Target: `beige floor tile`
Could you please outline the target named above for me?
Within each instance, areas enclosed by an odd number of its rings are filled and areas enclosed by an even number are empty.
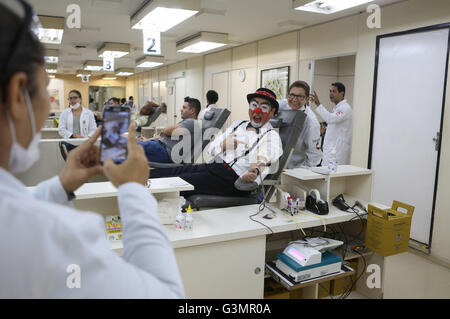
[[[394,256],[391,256],[386,259],[384,299],[398,298],[413,299],[441,298],[450,299],[450,270],[442,266],[436,264],[418,255],[408,252]]]

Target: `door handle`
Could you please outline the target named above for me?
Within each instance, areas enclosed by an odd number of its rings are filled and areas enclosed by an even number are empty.
[[[436,135],[437,136],[433,138],[433,140],[435,143],[435,150],[437,151],[439,150],[440,140],[440,132],[437,132]]]

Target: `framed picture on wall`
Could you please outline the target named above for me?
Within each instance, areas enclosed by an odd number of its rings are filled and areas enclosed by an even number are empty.
[[[286,95],[289,84],[289,78],[290,66],[285,66],[287,67],[283,67],[261,70],[261,87],[267,88],[273,91],[276,95],[277,99],[281,99],[286,98]]]

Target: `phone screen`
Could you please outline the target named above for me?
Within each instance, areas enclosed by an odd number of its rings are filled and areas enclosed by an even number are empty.
[[[103,163],[107,158],[111,158],[116,163],[120,163],[126,160],[127,156],[127,139],[130,116],[130,112],[129,108],[123,107],[119,107],[106,106],[103,115],[103,120],[102,135],[100,149],[100,162]]]

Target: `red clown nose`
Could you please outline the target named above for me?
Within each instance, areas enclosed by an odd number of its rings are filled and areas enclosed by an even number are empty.
[[[258,114],[262,113],[262,109],[258,107],[256,108],[255,108],[253,112],[257,114]]]

